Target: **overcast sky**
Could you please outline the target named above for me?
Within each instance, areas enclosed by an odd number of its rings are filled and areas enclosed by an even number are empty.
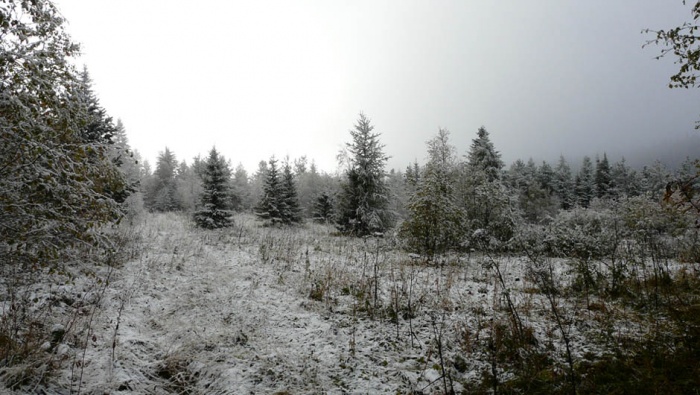
[[[668,28],[690,20],[690,8],[680,0],[496,1],[404,1],[299,1],[59,0],[55,2],[68,22],[67,30],[84,49],[80,63],[86,63],[102,105],[125,124],[130,142],[151,164],[166,145],[189,164],[195,155],[205,155],[213,145],[235,164],[241,161],[251,173],[263,158],[306,155],[326,171],[335,171],[337,153],[350,138],[349,132],[361,111],[371,118],[391,159],[388,166],[403,169],[416,158],[422,163],[426,155],[425,143],[442,127],[451,130],[453,143],[463,155],[480,126],[485,126],[507,163],[532,156],[546,160],[602,152],[627,154],[653,146],[662,140],[692,135],[694,122],[700,117],[700,90],[668,89],[669,76],[678,68],[671,60],[653,60],[659,49],[641,45],[652,36],[641,34],[643,28]]]

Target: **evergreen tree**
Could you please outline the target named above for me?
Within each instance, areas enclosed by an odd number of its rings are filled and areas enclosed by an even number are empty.
[[[454,187],[457,179],[456,149],[449,142],[449,131],[440,128],[437,136],[428,142],[429,159],[419,180],[414,194],[410,196],[408,206],[409,217],[402,224],[399,234],[409,249],[424,254],[430,259],[437,254],[441,254],[450,249],[459,247],[464,230],[464,214],[458,205]]]
[[[81,102],[81,105],[85,107],[86,111],[86,116],[80,124],[80,132],[81,136],[85,142],[100,142],[108,144],[112,143],[115,136],[116,130],[112,117],[108,116],[105,109],[100,106],[99,101],[92,88],[92,80],[85,65],[79,77],[78,89],[74,93],[74,100]]]
[[[295,180],[297,188],[299,204],[302,216],[313,218],[313,212],[316,198],[317,198],[322,187],[322,178],[317,169],[315,162],[313,160],[307,170],[306,162],[307,161],[305,156],[300,159],[295,160],[294,171]]]
[[[214,229],[233,226],[231,206],[230,175],[231,172],[228,164],[222,156],[213,147],[205,163],[202,179],[201,209],[195,212],[194,217],[197,226],[208,229]]]
[[[495,150],[494,146],[490,139],[489,134],[483,126],[478,129],[477,138],[473,140],[468,155],[468,165],[473,169],[477,169],[483,171],[486,175],[487,181],[491,182],[501,178],[501,171],[504,166],[499,152]]]
[[[304,154],[303,156],[294,160],[294,167],[293,171],[294,173],[297,177],[307,172],[307,168],[308,160],[307,158]]]
[[[383,146],[379,141],[379,134],[372,132],[374,128],[367,117],[361,113],[354,130],[350,131],[352,142],[347,144],[349,167],[346,173],[346,179],[343,185],[340,197],[339,206],[338,228],[342,231],[360,236],[384,231],[391,225],[392,215],[387,209],[389,202],[389,192],[384,182],[385,173],[384,168],[388,158],[383,152]]]
[[[509,192],[501,179],[501,172],[504,165],[489,138],[486,130],[482,127],[473,141],[467,156],[467,162],[462,167],[460,186],[458,193],[458,199],[466,217],[465,224],[470,246],[482,248],[497,248],[512,237],[514,229],[513,206]],[[527,178],[534,177],[534,173]]]
[[[263,198],[264,194],[264,186],[266,182],[267,178],[268,166],[268,161],[262,160],[258,163],[258,167],[256,171],[252,176],[250,181],[251,201],[256,204]],[[253,211],[255,211],[255,206],[253,206]]]
[[[594,169],[590,157],[584,156],[581,167],[576,177],[576,184],[575,186],[577,202],[581,207],[587,208],[595,195],[595,188]]]
[[[272,225],[285,223],[285,213],[287,209],[283,193],[283,183],[277,165],[277,161],[273,156],[269,161],[265,172],[266,176],[263,187],[262,197],[255,208],[255,214],[260,218],[270,222]]]
[[[0,7],[0,170],[0,259],[2,270],[12,268],[18,263],[41,262],[42,266],[65,254],[76,254],[68,247],[87,245],[97,248],[111,246],[105,234],[94,230],[121,219],[122,208],[116,194],[128,187],[124,177],[109,157],[109,144],[106,140],[84,138],[84,126],[90,122],[90,110],[81,96],[82,84],[70,58],[78,54],[78,47],[65,32],[61,15],[51,1],[4,1]]]
[[[118,166],[127,181],[127,191],[129,194],[137,191],[143,171],[140,162],[139,156],[137,152],[132,150],[129,144],[125,128],[121,120],[117,120],[112,144],[109,151],[110,158],[115,165]]]
[[[385,184],[389,192],[390,202],[388,206],[388,210],[393,213],[396,219],[406,218],[407,214],[406,206],[410,195],[412,194],[411,190],[416,188],[412,188],[407,185],[406,178],[402,172],[391,169],[388,173],[385,179]]]
[[[602,160],[596,159],[595,181],[596,191],[596,196],[599,198],[604,198],[611,197],[611,191],[613,188],[611,169],[606,153],[604,153]]]
[[[671,179],[671,175],[664,164],[656,159],[652,166],[645,166],[642,170],[642,178],[641,182],[643,191],[647,193],[653,200],[660,200],[664,194],[666,187]]]
[[[327,223],[331,221],[333,217],[334,213],[334,203],[332,198],[329,193],[325,191],[318,195],[314,204],[313,209],[312,217],[315,222],[323,223]]]
[[[412,164],[408,165],[404,175],[406,182],[408,188],[413,190],[417,187],[420,177],[421,169],[416,159]]]
[[[283,169],[281,188],[280,194],[281,194],[283,202],[282,221],[285,224],[299,223],[301,220],[300,209],[296,185],[294,180],[294,176],[288,157],[284,164]]]
[[[574,191],[575,186],[570,167],[563,155],[561,155],[555,171],[556,175],[555,188],[555,192],[559,199],[560,207],[565,210],[573,208],[576,202],[575,189]]]
[[[178,202],[180,209],[189,213],[192,213],[200,209],[201,197],[203,190],[202,180],[204,179],[206,170],[207,160],[203,161],[198,157],[196,157],[192,166],[188,166],[184,159],[178,166],[175,177],[175,201]]]
[[[635,196],[639,194],[639,185],[635,185],[636,172],[629,167],[624,157],[614,164],[610,170],[610,177],[612,180],[612,187],[609,194],[613,197],[629,196],[630,197]]]
[[[545,162],[538,168],[533,159],[531,157],[525,165],[520,159],[513,163],[507,174],[506,179],[518,200],[518,206],[523,217],[530,222],[534,223],[538,223],[555,216],[559,205],[558,200],[554,195],[554,191],[556,182],[554,172],[551,167]]]
[[[550,195],[555,193],[556,187],[556,176],[551,166],[547,162],[543,161],[537,171],[536,177],[539,183],[541,188],[546,191]]]
[[[178,164],[174,153],[166,147],[164,151],[160,153],[157,159],[156,168],[153,174],[153,181],[149,184],[149,189],[145,191],[145,204],[148,209],[153,211],[163,212],[181,210],[181,205],[177,197],[177,190],[176,179]]]
[[[514,191],[515,195],[517,195],[528,186],[531,181],[528,176],[528,171],[524,162],[520,159],[516,159],[511,165],[507,172],[505,173],[504,182],[508,187]]]
[[[240,199],[240,204],[236,207],[234,209],[242,211],[250,210],[253,206],[252,197],[251,184],[248,179],[248,173],[241,163],[236,166],[233,178],[233,188],[235,195]]]

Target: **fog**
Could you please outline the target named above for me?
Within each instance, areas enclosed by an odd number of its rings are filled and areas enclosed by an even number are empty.
[[[690,19],[690,8],[679,1],[648,0],[632,2],[555,2],[383,1],[331,2],[324,1],[198,2],[195,8],[191,2],[58,0],[57,4],[68,21],[68,32],[84,46],[80,62],[87,64],[102,104],[112,116],[123,120],[132,146],[152,163],[166,145],[182,160],[206,153],[214,145],[235,164],[241,162],[250,171],[270,155],[297,157],[305,154],[327,172],[336,169],[336,154],[349,139],[348,131],[362,111],[372,119],[391,158],[388,166],[401,169],[414,160],[424,161],[425,143],[441,127],[448,128],[461,154],[465,153],[478,128],[484,125],[507,164],[518,158],[556,160],[560,154],[573,158],[605,152],[612,156],[633,156],[698,133],[692,128],[700,115],[698,90],[668,89],[669,77],[678,69],[671,59],[654,60],[661,48],[641,46],[654,36],[640,33],[646,28],[669,28]]]

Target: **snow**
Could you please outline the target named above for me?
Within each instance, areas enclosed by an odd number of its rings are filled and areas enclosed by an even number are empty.
[[[465,383],[477,382],[490,367],[483,341],[489,336],[488,322],[505,317],[503,287],[478,253],[449,257],[443,266],[427,265],[392,247],[389,239],[334,237],[332,227],[312,223],[296,228],[263,227],[253,216],[237,215],[233,228],[211,231],[195,229],[188,218],[169,214],[147,216],[128,233],[138,240],[133,258],[111,272],[99,267],[93,276],[75,276],[75,280],[41,293],[41,298],[66,300],[81,311],[79,323],[56,322],[51,331],[72,331],[56,346],[43,344],[62,363],[47,381],[45,393],[127,393],[205,393],[228,394],[255,393],[441,393],[443,383],[436,337],[441,332],[446,367],[458,392]],[[531,327],[542,347],[553,347],[563,357],[563,340],[551,318],[546,300],[527,279],[525,258],[499,258],[498,263],[507,288],[524,324]],[[575,360],[588,353],[603,354],[604,344],[591,340],[608,329],[613,331],[613,338],[644,335],[645,327],[626,322],[622,311],[611,329],[580,303],[560,298],[558,303],[566,318]],[[552,261],[557,278],[567,279],[563,261]],[[454,361],[457,354],[465,360],[466,370],[457,372]],[[102,289],[98,279],[109,275],[109,286]],[[414,316],[409,322],[409,299]]]

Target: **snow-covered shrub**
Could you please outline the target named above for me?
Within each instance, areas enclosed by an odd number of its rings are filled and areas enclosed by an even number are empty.
[[[629,229],[631,238],[636,241],[639,248],[636,254],[654,259],[677,258],[681,251],[684,237],[691,237],[688,241],[692,249],[694,234],[688,232],[693,226],[692,217],[681,211],[674,208],[649,199],[643,196],[628,199],[620,204],[620,213],[625,225]]]
[[[549,246],[554,256],[582,259],[597,259],[609,255],[614,246],[609,233],[616,228],[614,214],[608,210],[598,211],[581,208],[576,208],[571,210],[561,212],[554,220],[549,228],[550,233]]]

